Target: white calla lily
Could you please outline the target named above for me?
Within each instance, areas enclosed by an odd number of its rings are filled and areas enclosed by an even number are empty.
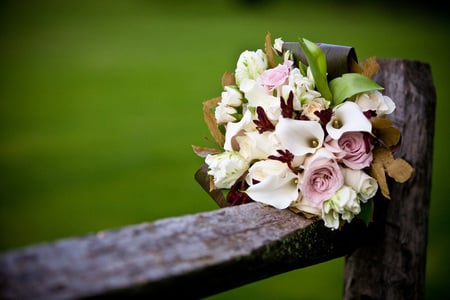
[[[231,151],[235,150],[234,149],[233,144],[233,140],[235,136],[239,134],[241,130],[256,130],[256,126],[255,128],[253,121],[252,123],[252,114],[248,109],[244,114],[242,118],[239,122],[231,122],[227,124],[226,129],[225,137],[224,150]]]
[[[299,194],[297,184],[297,175],[292,172],[286,164],[276,160],[263,160],[255,163],[250,167],[249,172],[246,178],[247,183],[250,185],[246,192],[249,196],[249,197],[255,201],[270,205],[279,209],[286,209],[291,203],[297,199]],[[255,179],[259,183],[252,184]]]
[[[324,138],[324,132],[320,124],[316,121],[302,120],[298,120],[287,118],[280,118],[278,123],[275,128],[275,131],[282,145],[292,153],[297,156],[313,153],[322,146]]]
[[[355,103],[351,101],[346,101],[339,105],[334,108],[333,112],[333,116],[330,121],[326,125],[326,129],[329,134],[332,138],[337,140],[341,137],[343,133],[352,131],[361,132],[371,132],[372,126],[370,121],[363,113],[360,107]]]

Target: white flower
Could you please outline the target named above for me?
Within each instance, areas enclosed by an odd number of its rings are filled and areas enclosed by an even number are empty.
[[[316,98],[322,97],[318,91],[314,90],[315,86],[315,83],[312,76],[303,76],[298,68],[295,68],[291,70],[289,77],[289,86],[291,87],[295,97],[301,104],[306,103]],[[308,69],[309,71],[309,66]]]
[[[281,114],[280,102],[279,98],[269,94],[265,88],[254,80],[246,79],[241,82],[240,88],[243,93],[244,92],[245,97],[248,101],[248,107],[253,107],[255,108],[259,106],[263,108],[266,114],[269,119],[274,121],[278,119]]]
[[[350,131],[371,132],[372,126],[370,120],[364,115],[359,106],[355,103],[351,101],[346,101],[336,106],[333,110],[333,115],[330,121],[326,125],[326,129],[329,134],[333,139],[338,140],[343,133]]]
[[[283,51],[282,47],[284,43],[285,42],[281,39],[283,38],[277,38],[274,40],[274,44],[273,46],[275,50],[279,53],[282,53]]]
[[[225,85],[224,90],[221,94],[221,102],[228,106],[237,107],[241,105],[242,105],[242,95],[238,88],[234,86],[226,86]]]
[[[339,214],[343,220],[350,222],[355,215],[359,214],[361,210],[358,199],[357,194],[351,187],[344,185],[328,200],[323,203],[322,216],[326,226],[333,229],[338,229],[340,223],[339,218]]]
[[[213,176],[215,186],[218,188],[231,188],[234,183],[242,176],[249,167],[249,162],[242,157],[238,152],[234,151],[226,151],[221,153],[213,155],[208,155],[205,159],[206,164],[208,164],[208,175]]]
[[[292,172],[286,164],[276,160],[269,160],[256,161],[250,168],[246,180],[249,185],[249,187],[246,192],[249,196],[249,197],[255,201],[270,205],[276,208],[281,209],[287,208],[290,204],[298,198],[297,175]]]
[[[304,104],[303,107],[302,115],[306,116],[309,119],[315,121],[320,121],[320,119],[315,113],[315,112],[319,112],[329,107],[330,101],[329,101],[324,98],[316,98]]]
[[[256,130],[256,126],[254,124],[252,120],[252,114],[248,109],[244,114],[242,118],[239,122],[231,122],[227,124],[226,128],[225,137],[224,150],[230,151],[237,150],[237,145],[234,141],[234,138],[243,131],[251,131]]]
[[[260,48],[256,51],[251,51],[245,50],[247,51],[242,52],[238,60],[236,69],[235,70],[235,76],[237,84],[240,85],[244,79],[252,79],[254,80],[266,70],[268,66],[267,56]]]
[[[322,146],[324,138],[324,132],[320,124],[316,121],[298,120],[287,118],[280,118],[278,123],[275,128],[275,131],[282,145],[292,153],[297,156],[301,156],[309,153],[313,153]]]
[[[383,116],[387,114],[391,114],[396,108],[395,104],[391,98],[387,96],[385,96],[379,91],[376,90],[368,93],[362,93],[356,96],[355,102],[360,106],[363,111],[370,110],[375,110],[378,116]]]
[[[349,168],[343,168],[344,180],[345,185],[349,186],[357,192],[359,197],[360,197],[361,201],[366,202],[370,199],[374,197],[376,193],[378,188],[378,184],[376,180],[361,170],[356,170]]]
[[[219,102],[215,109],[215,117],[218,124],[225,124],[229,122],[233,122],[237,119],[232,115],[237,113],[237,110],[233,107],[227,105],[222,102]]]
[[[255,160],[266,159],[268,156],[277,154],[277,150],[282,148],[280,143],[275,133],[270,131],[267,131],[260,134],[259,132],[255,131],[246,132],[242,135],[236,137],[236,141],[239,146],[239,151],[242,156],[249,161]]]

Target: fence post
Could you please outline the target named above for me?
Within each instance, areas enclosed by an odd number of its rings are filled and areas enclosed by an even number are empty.
[[[408,160],[415,169],[413,177],[404,184],[391,183],[391,201],[376,199],[382,207],[376,214],[377,219],[367,236],[367,244],[346,257],[345,268],[344,299],[424,299],[427,235],[431,183],[434,124],[436,97],[429,64],[414,61],[388,59],[390,60],[379,60],[380,70],[376,75],[375,80],[385,87],[384,94],[390,96],[397,104],[396,112],[389,117],[402,132],[402,144],[395,154]]]

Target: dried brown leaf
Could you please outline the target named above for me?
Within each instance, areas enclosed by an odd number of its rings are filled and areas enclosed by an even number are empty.
[[[387,165],[394,160],[394,158],[391,151],[387,148],[383,147],[378,147],[380,148],[376,148],[373,152],[373,161],[381,164],[383,167]]]
[[[368,58],[363,61],[362,70],[362,74],[370,78],[372,78],[378,71],[380,67],[376,59],[377,58],[373,56]]]
[[[213,108],[221,101],[221,97],[217,97],[204,102],[203,103],[203,111],[205,123],[206,123],[209,130],[212,136],[220,147],[222,147],[224,143],[224,137],[221,131],[219,130],[217,122],[214,113],[210,110]]]
[[[352,59],[350,59],[350,71],[355,73],[359,73],[362,74],[363,70],[361,66],[360,66],[356,60]]]
[[[380,129],[385,128],[392,127],[392,121],[386,118],[380,117],[372,117],[371,120],[372,126],[375,128]]]
[[[376,136],[381,140],[382,140],[385,146],[387,147],[391,147],[396,145],[399,143],[401,135],[399,129],[392,127],[387,127],[389,128],[385,128],[377,130]]]
[[[204,147],[192,145],[192,148],[195,154],[196,154],[200,157],[204,158],[208,155],[211,154],[215,154],[220,153],[220,150],[217,149]]]
[[[215,177],[211,176],[209,178],[209,191],[211,192],[217,189],[217,188],[214,183],[214,178]]]
[[[273,68],[277,65],[275,59],[275,55],[272,43],[272,40],[270,32],[269,31],[266,35],[265,40],[265,51],[267,56],[269,67],[269,68]]]
[[[406,161],[404,159],[398,158],[389,163],[386,167],[387,174],[395,180],[396,182],[403,183],[405,182],[411,177],[414,170],[410,164]]]
[[[222,82],[222,87],[236,85],[236,82],[234,74],[230,72],[225,72],[222,77],[221,84]]]
[[[380,189],[383,196],[388,199],[391,199],[390,196],[389,188],[387,182],[385,174],[385,171],[382,163],[374,160],[371,165],[370,172],[371,176],[377,180]]]

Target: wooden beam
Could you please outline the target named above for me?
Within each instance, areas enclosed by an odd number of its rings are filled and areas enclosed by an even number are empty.
[[[402,144],[396,151],[395,156],[404,158],[410,162],[415,169],[413,176],[410,180],[402,184],[391,182],[391,201],[384,201],[377,199],[378,204],[377,219],[365,237],[368,243],[347,258],[345,266],[345,284],[344,299],[424,299],[427,238],[429,207],[431,188],[434,128],[436,96],[429,65],[421,62],[404,60],[379,60],[380,69],[375,78],[385,89],[384,94],[390,96],[397,104],[396,112],[390,118],[402,133]]]
[[[65,239],[48,244],[38,245],[2,254],[0,258],[0,299],[72,299],[98,297],[163,296],[167,298],[183,295],[183,299],[203,297],[267,277],[341,256],[351,251],[357,246],[352,238],[359,227],[355,224],[342,231],[331,231],[323,226],[322,222],[317,222],[298,216],[287,210],[279,210],[254,203],[208,212],[167,219],[101,232],[83,237]]]

